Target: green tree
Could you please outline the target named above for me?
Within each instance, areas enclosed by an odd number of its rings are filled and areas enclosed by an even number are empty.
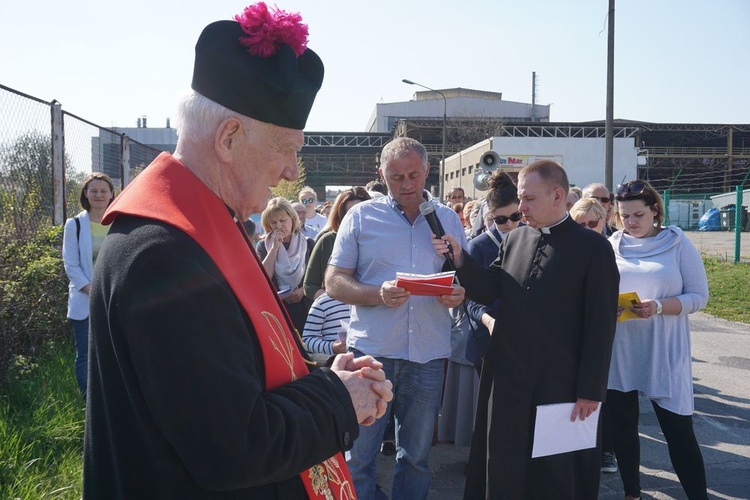
[[[306,178],[306,171],[304,161],[301,156],[298,156],[297,160],[299,172],[299,176],[297,180],[291,181],[282,180],[275,188],[272,188],[272,195],[275,197],[282,197],[293,202],[297,200],[298,193],[305,184]]]
[[[24,133],[9,145],[0,146],[0,216],[2,220],[2,230],[10,232],[17,237],[27,239],[34,233],[40,224],[51,222],[53,214],[53,190],[51,164],[51,141],[50,136],[37,131]]]
[[[37,131],[30,131],[21,135],[11,142],[0,146],[0,232],[27,241],[35,234],[38,228],[52,224],[54,213],[54,194],[52,164],[52,145],[50,135]],[[66,169],[65,195],[67,214],[73,214],[80,210],[79,203],[80,187],[85,174],[69,169],[70,162],[66,155],[65,159]]]

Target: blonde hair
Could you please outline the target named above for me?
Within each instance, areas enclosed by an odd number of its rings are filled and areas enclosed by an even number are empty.
[[[269,200],[266,209],[264,209],[261,215],[261,224],[264,230],[268,233],[273,232],[268,219],[279,214],[286,214],[292,221],[292,234],[298,233],[300,229],[300,221],[298,216],[291,203],[283,198],[277,197]]]
[[[316,197],[316,201],[317,199],[317,194],[315,190],[311,187],[309,186],[305,186],[303,187],[302,187],[298,194],[298,197],[305,193],[309,193]]]
[[[582,198],[573,205],[570,210],[570,216],[576,221],[588,214],[592,213],[601,219],[606,219],[606,211],[600,202],[594,198]]]

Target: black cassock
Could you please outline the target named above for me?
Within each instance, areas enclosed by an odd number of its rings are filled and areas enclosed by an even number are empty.
[[[464,499],[501,498],[513,499],[544,498],[596,499],[598,495],[601,447],[531,460],[536,405],[575,401],[579,398],[604,401],[616,318],[619,277],[612,248],[605,238],[579,225],[569,217],[557,225],[541,230],[526,226],[513,230],[504,241],[501,257],[491,265],[489,272],[468,256],[458,275],[468,297],[485,305],[500,297],[500,306],[481,378],[480,392]]]

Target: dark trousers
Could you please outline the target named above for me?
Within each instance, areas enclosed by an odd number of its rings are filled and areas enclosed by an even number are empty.
[[[693,428],[692,416],[679,415],[660,407],[652,401],[652,405],[668,446],[671,462],[683,488],[689,499],[708,499],[704,463]],[[639,404],[637,391],[625,392],[607,390],[607,403],[611,417],[614,450],[617,457],[621,477],[626,495],[640,497],[639,467],[640,463],[640,446],[638,432]]]

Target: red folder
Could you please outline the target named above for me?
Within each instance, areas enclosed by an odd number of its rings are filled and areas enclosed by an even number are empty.
[[[454,290],[452,285],[455,273],[453,270],[449,272],[432,274],[427,275],[404,273],[397,273],[396,285],[410,291],[413,295],[434,296],[451,294]]]

